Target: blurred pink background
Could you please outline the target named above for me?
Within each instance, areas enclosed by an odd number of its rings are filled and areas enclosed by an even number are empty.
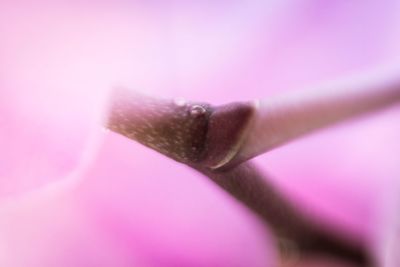
[[[274,242],[257,218],[206,178],[185,167],[118,135],[102,130],[101,123],[105,115],[107,95],[112,87],[121,85],[156,96],[205,100],[215,104],[270,96],[361,73],[381,65],[398,65],[400,41],[400,2],[395,0],[333,1],[312,0],[296,1],[76,1],[47,1],[25,2],[4,0],[0,5],[0,266],[10,267],[93,266],[272,266],[276,264]],[[386,266],[399,266],[396,250],[399,239],[398,213],[400,172],[400,106],[363,119],[320,132],[258,157],[255,161],[273,177],[273,181],[292,199],[299,202],[315,216],[365,241]]]

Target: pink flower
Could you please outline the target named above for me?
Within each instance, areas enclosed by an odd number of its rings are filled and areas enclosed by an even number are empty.
[[[107,97],[111,88],[120,85],[137,89],[156,96],[173,97],[179,96],[218,103],[263,97],[339,78],[383,64],[396,63],[399,41],[396,1],[365,1],[358,3],[313,0],[299,3],[284,1],[215,2],[155,1],[146,2],[112,1],[66,4],[49,2],[21,5],[6,1],[0,4],[0,112],[0,266],[14,267],[87,266],[276,266],[274,241],[269,232],[255,216],[203,176],[136,143],[110,132],[103,131],[101,126],[106,110]],[[313,216],[366,242],[386,266],[396,266],[397,210],[399,187],[399,108],[394,108],[367,118],[318,133],[258,157],[255,161],[268,172],[291,200],[301,203]],[[326,261],[318,266],[329,266]]]

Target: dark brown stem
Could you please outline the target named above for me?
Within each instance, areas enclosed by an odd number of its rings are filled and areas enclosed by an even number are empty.
[[[371,262],[366,249],[353,240],[349,240],[336,232],[322,226],[310,219],[273,187],[265,176],[254,166],[248,162],[230,166],[229,161],[234,157],[247,135],[247,131],[255,115],[256,107],[249,102],[241,103],[233,103],[218,107],[214,107],[205,103],[197,103],[180,101],[160,100],[135,94],[128,90],[116,90],[112,102],[109,119],[107,125],[110,129],[139,142],[175,160],[185,164],[204,174],[255,213],[271,228],[281,242],[283,255],[289,247],[302,257],[327,256],[343,259],[361,266],[370,266]]]
[[[347,240],[343,235],[339,235],[337,231],[332,231],[308,219],[298,211],[302,207],[296,207],[285,199],[281,193],[268,182],[268,177],[264,176],[252,163],[247,162],[227,170],[221,171],[216,171],[205,168],[193,167],[208,177],[257,214],[271,227],[279,240],[288,241],[299,251],[295,251],[295,255],[302,257],[317,256],[327,256],[346,260],[359,266],[371,266],[371,260],[366,252],[365,248],[351,240]],[[288,248],[283,247],[283,252]]]

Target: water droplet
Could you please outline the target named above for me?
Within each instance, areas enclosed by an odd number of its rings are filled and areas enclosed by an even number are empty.
[[[193,105],[190,109],[190,115],[197,117],[198,116],[203,115],[206,111],[206,110],[203,106],[199,105]]]
[[[180,97],[175,99],[174,98],[174,102],[177,106],[182,107],[186,105],[186,100],[184,98]]]

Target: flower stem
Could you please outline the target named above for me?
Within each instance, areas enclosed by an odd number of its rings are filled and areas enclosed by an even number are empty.
[[[400,77],[382,77],[361,79],[329,84],[323,88],[320,88],[293,93],[289,95],[258,101],[257,108],[253,119],[244,142],[235,156],[233,160],[229,162],[231,166],[247,160],[298,138],[313,131],[335,124],[339,122],[365,115],[382,109],[400,103]]]
[[[269,181],[268,177],[261,172],[250,162],[245,162],[227,170],[219,171],[193,166],[216,183],[258,215],[272,229],[278,240],[281,244],[280,251],[285,260],[291,260],[291,257],[310,258],[324,256],[344,260],[350,263],[357,264],[357,266],[368,266],[372,265],[372,259],[369,258],[367,248],[353,240],[346,238],[344,234],[324,226],[309,218],[301,212],[301,207],[289,202]]]
[[[339,85],[332,85],[331,90],[308,91],[302,94],[278,99],[261,101],[256,106],[253,102],[233,103],[222,106],[215,107],[206,103],[198,103],[182,101],[161,100],[138,95],[128,90],[117,90],[112,100],[109,119],[106,125],[112,130],[141,143],[175,160],[190,166],[208,177],[259,216],[273,231],[281,242],[283,251],[289,247],[302,257],[313,255],[328,255],[355,263],[361,266],[372,266],[372,261],[366,248],[342,234],[328,229],[310,218],[291,203],[270,184],[269,180],[250,163],[245,161],[272,148],[285,143],[317,129],[389,106],[400,101],[400,82],[386,79],[366,82],[347,83]]]

